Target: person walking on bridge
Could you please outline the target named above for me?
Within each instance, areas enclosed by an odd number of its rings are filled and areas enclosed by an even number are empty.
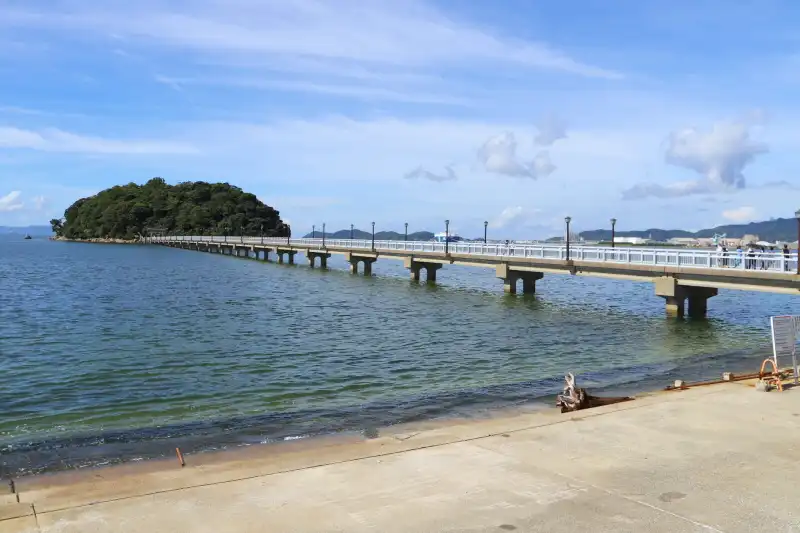
[[[789,266],[790,252],[788,246],[789,245],[785,243],[783,247],[784,267],[783,271],[787,271],[789,270]]]

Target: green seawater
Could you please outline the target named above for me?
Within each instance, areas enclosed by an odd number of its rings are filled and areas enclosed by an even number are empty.
[[[10,473],[33,472],[170,454],[175,442],[190,451],[243,445],[448,416],[469,416],[506,407],[553,400],[565,372],[575,372],[581,385],[600,391],[630,392],[663,387],[674,378],[693,379],[716,377],[724,370],[756,369],[769,349],[769,315],[800,314],[800,298],[762,293],[723,291],[709,302],[709,320],[666,320],[663,303],[648,283],[549,275],[538,283],[536,296],[506,296],[491,269],[448,266],[438,272],[438,286],[411,283],[400,261],[379,259],[372,278],[350,275],[342,258],[332,257],[329,270],[309,269],[301,256],[294,266],[152,246],[98,245],[1,238],[0,256],[0,466]]]

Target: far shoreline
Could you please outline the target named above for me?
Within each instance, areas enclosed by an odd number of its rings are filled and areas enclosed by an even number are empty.
[[[84,243],[103,244],[145,244],[143,241],[136,239],[131,240],[114,238],[100,238],[78,239],[68,238],[60,236],[51,236],[48,238],[50,241]]]

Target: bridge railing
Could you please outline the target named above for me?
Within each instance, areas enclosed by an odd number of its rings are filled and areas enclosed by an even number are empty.
[[[561,260],[567,260],[567,246],[554,244],[514,244],[471,242],[444,243],[429,241],[409,241],[365,240],[306,238],[296,239],[230,236],[226,237],[213,236],[166,236],[151,238],[155,242],[184,241],[255,245],[306,247],[312,249],[338,248],[359,251],[379,251],[444,253],[479,256]],[[713,250],[697,250],[666,248],[618,248],[576,245],[570,247],[569,259],[576,261],[715,269],[759,270],[777,272],[797,272],[797,252],[786,256],[780,251],[756,253],[752,257],[745,252],[728,251],[724,253]]]

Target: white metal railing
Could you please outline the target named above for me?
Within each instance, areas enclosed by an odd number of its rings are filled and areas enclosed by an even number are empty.
[[[399,241],[377,240],[365,240],[306,238],[295,239],[228,236],[164,236],[147,238],[152,242],[210,242],[234,244],[306,247],[310,249],[337,248],[361,250],[390,251],[445,253],[491,257],[502,257],[567,260],[567,249],[565,245],[542,244],[515,244],[471,242],[460,242],[442,243],[430,241]],[[694,250],[667,248],[641,248],[586,246],[576,245],[570,247],[569,260],[607,263],[721,269],[734,269],[779,272],[797,272],[797,252],[785,256],[781,250],[749,253],[745,250],[741,254],[736,251],[720,252],[713,250]]]

